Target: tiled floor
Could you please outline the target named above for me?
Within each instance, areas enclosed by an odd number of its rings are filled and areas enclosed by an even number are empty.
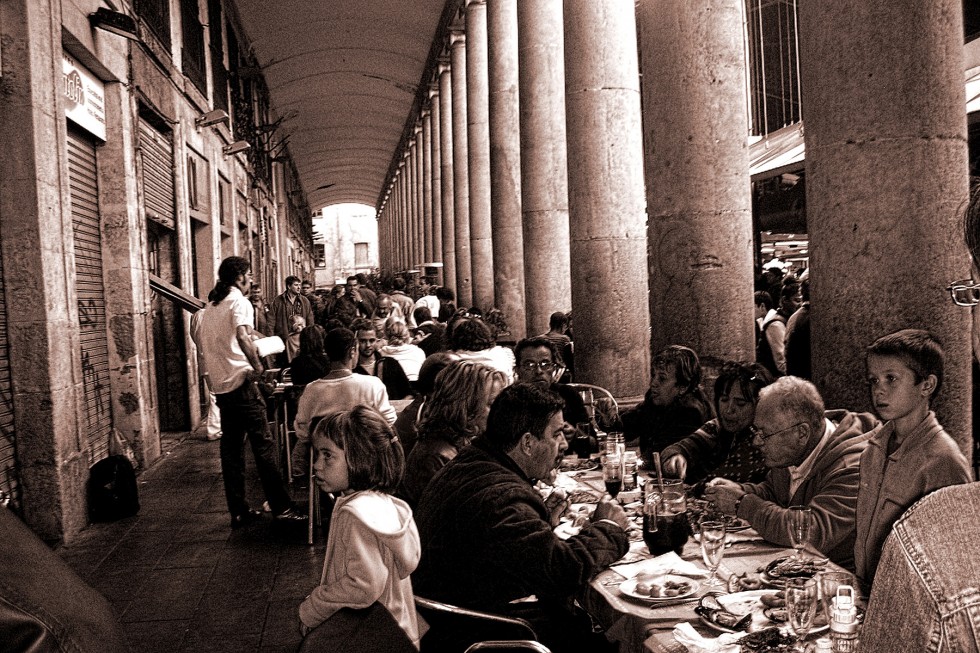
[[[92,525],[58,551],[62,558],[112,603],[124,627],[132,649],[137,653],[295,651],[300,643],[296,608],[318,581],[324,556],[324,537],[319,533],[315,546],[306,546],[306,528],[282,530],[268,515],[260,522],[232,532],[220,475],[219,442],[209,442],[200,434],[180,434],[164,439],[164,458],[138,477],[141,509],[137,516],[114,523]],[[251,505],[258,507],[264,501],[249,451],[246,456],[249,466],[247,485]],[[306,492],[295,492],[295,498],[301,501]]]

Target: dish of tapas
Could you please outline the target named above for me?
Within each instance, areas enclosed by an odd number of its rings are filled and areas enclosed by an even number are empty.
[[[775,627],[783,627],[787,621],[785,603],[781,590],[764,589],[724,594],[709,594],[702,598],[695,610],[702,623],[717,631],[733,633],[742,632],[753,633]],[[810,630],[810,634],[821,633],[829,628],[823,611],[818,610],[813,626]]]

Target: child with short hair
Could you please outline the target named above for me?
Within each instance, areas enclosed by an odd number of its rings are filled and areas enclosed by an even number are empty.
[[[315,481],[321,491],[338,495],[332,513],[321,582],[298,608],[303,635],[343,608],[366,608],[379,601],[388,610],[417,648],[428,625],[417,616],[410,577],[420,559],[420,538],[410,507],[392,494],[399,485],[404,472],[404,454],[400,443],[385,419],[368,406],[357,406],[353,410],[334,413],[322,419],[313,431]]]
[[[867,587],[871,586],[885,540],[896,520],[920,498],[939,488],[972,481],[969,466],[957,443],[943,430],[931,408],[932,401],[942,384],[944,369],[944,352],[937,338],[926,330],[904,329],[877,339],[867,350],[867,367],[872,403],[883,423],[870,432],[868,444],[860,459],[860,481],[856,513],[855,563],[858,576]]]

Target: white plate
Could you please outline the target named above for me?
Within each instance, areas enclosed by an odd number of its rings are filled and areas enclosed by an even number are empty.
[[[754,632],[774,626],[780,627],[784,632],[788,632],[788,627],[785,622],[774,622],[768,619],[763,612],[767,608],[761,601],[762,596],[778,594],[779,590],[769,589],[758,589],[717,596],[718,601],[726,610],[740,617],[752,613],[752,619],[746,632]],[[699,619],[707,626],[717,631],[724,632],[741,632],[713,623],[699,615]],[[824,624],[811,628],[810,634],[816,634],[828,630],[828,626]]]
[[[620,591],[625,595],[639,600],[656,603],[663,602],[673,602],[687,598],[696,594],[700,588],[700,584],[695,580],[684,576],[666,575],[663,582],[672,581],[676,583],[687,583],[690,587],[689,591],[674,596],[654,597],[644,594],[638,593],[636,587],[638,582],[636,578],[628,579],[619,585]]]

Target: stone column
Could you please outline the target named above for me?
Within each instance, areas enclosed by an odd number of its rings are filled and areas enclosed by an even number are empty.
[[[456,279],[457,306],[468,307],[473,305],[470,232],[469,176],[468,167],[469,160],[468,147],[466,53],[466,39],[462,33],[454,33],[451,37],[452,112],[454,193],[455,227]]]
[[[452,75],[449,66],[440,64],[439,79],[440,143],[442,238],[443,284],[455,292],[457,288],[455,242],[455,187],[453,129]]]
[[[425,108],[422,117],[422,201],[423,235],[423,247],[421,260],[425,262],[433,262],[433,244],[432,179],[432,122],[430,110]]]
[[[488,57],[486,0],[466,0],[466,46],[467,124],[470,219],[470,240],[471,248],[473,304],[485,310],[495,306],[491,220]]]
[[[426,235],[425,224],[424,191],[424,144],[421,120],[416,129],[414,154],[415,158],[415,192],[416,208],[413,249],[414,255],[411,268],[416,268],[424,260],[424,246]]]
[[[431,169],[432,227],[433,232],[432,245],[432,261],[439,262],[443,260],[442,215],[442,172],[441,135],[441,99],[436,89],[430,94],[431,116]],[[438,283],[443,282],[440,278]]]
[[[953,305],[944,289],[953,280],[971,276],[971,265],[962,237],[961,211],[968,197],[967,141],[964,116],[962,7],[959,0],[937,0],[927,3],[899,0],[872,6],[852,0],[799,4],[800,38],[805,125],[807,216],[810,240],[813,376],[829,408],[870,409],[869,394],[865,382],[865,348],[878,337],[901,328],[925,328],[937,335],[945,348],[945,377],[934,406],[938,419],[969,456],[971,435],[971,354],[969,313]]]
[[[521,183],[526,315],[526,333],[539,334],[547,331],[551,312],[571,310],[571,286],[569,252],[568,181],[567,177],[565,72],[562,0],[521,0],[517,5],[518,15],[521,163]]]
[[[525,284],[521,206],[520,125],[518,51],[517,0],[489,0],[487,8],[488,59],[489,63],[489,110],[491,218],[493,236],[494,288],[497,307],[504,313],[513,339],[518,340],[526,336],[524,292]]]
[[[399,225],[399,260],[398,273],[407,268],[408,257],[407,253],[408,239],[407,235],[409,215],[409,208],[408,197],[409,193],[408,178],[408,167],[406,164],[406,153],[403,152],[402,159],[399,170],[399,210],[400,214]]]
[[[409,146],[409,157],[407,163],[407,170],[410,187],[409,200],[409,210],[408,245],[407,249],[408,261],[407,268],[414,268],[418,258],[419,231],[420,183],[418,171],[419,156],[420,152],[417,145],[419,132],[416,130]]]
[[[755,350],[753,316],[753,246],[750,184],[746,175],[749,166],[742,0],[708,0],[701,2],[640,2],[636,8],[642,37],[641,52],[648,225],[651,341],[653,353],[672,343],[690,346],[703,358],[753,360]]]
[[[572,271],[572,302],[576,341],[575,380],[604,386],[619,397],[641,396],[649,384],[649,323],[642,136],[634,0],[564,0],[564,40],[577,46],[565,50],[569,207]]]

